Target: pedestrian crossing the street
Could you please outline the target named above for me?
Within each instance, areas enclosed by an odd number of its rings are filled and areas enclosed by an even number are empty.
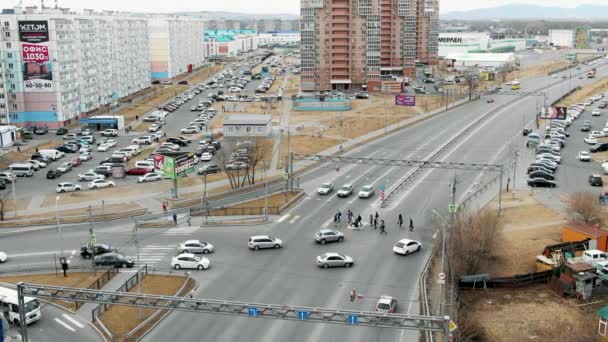
[[[177,227],[168,229],[167,231],[163,233],[163,235],[168,236],[188,236],[194,233],[199,230],[200,227],[197,227],[188,226],[184,227]]]
[[[153,266],[165,257],[169,253],[175,250],[176,245],[147,245],[139,249],[139,264],[144,265]]]

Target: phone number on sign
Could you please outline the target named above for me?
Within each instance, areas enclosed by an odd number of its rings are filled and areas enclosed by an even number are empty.
[[[26,83],[25,86],[27,88],[52,88],[52,83],[48,82],[46,83]]]

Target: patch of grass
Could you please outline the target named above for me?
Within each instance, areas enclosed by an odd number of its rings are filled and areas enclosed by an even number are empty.
[[[605,92],[608,88],[608,78],[603,78],[596,81],[591,84],[585,86],[569,95],[565,98],[561,100],[557,105],[562,106],[566,106],[577,103],[583,102],[589,97],[598,93]]]

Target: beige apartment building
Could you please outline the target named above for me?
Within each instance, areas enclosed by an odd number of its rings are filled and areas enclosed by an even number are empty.
[[[416,77],[416,64],[437,64],[439,18],[438,13],[438,0],[301,0],[301,61],[302,77],[301,86],[303,91],[354,90],[382,91],[384,82],[396,82],[390,75],[401,77]]]

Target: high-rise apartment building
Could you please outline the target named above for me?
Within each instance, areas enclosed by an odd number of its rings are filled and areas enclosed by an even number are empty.
[[[150,70],[152,79],[169,79],[186,72],[190,72],[204,63],[204,54],[203,41],[204,27],[202,19],[194,18],[185,16],[165,15],[148,15],[148,26],[150,37]]]
[[[302,77],[301,86],[303,91],[314,91],[364,89],[371,91],[381,91],[383,76],[393,75],[411,77],[416,76],[416,64],[436,64],[437,57],[439,20],[438,15],[438,0],[301,0],[301,61]]]
[[[66,9],[41,9],[33,8],[4,10],[0,16],[0,93],[4,94],[0,100],[0,123],[10,123],[18,126],[41,125],[49,127],[59,127],[73,122],[86,113],[150,86],[150,68],[147,18],[109,12],[97,13],[88,10],[83,13],[74,13]]]

